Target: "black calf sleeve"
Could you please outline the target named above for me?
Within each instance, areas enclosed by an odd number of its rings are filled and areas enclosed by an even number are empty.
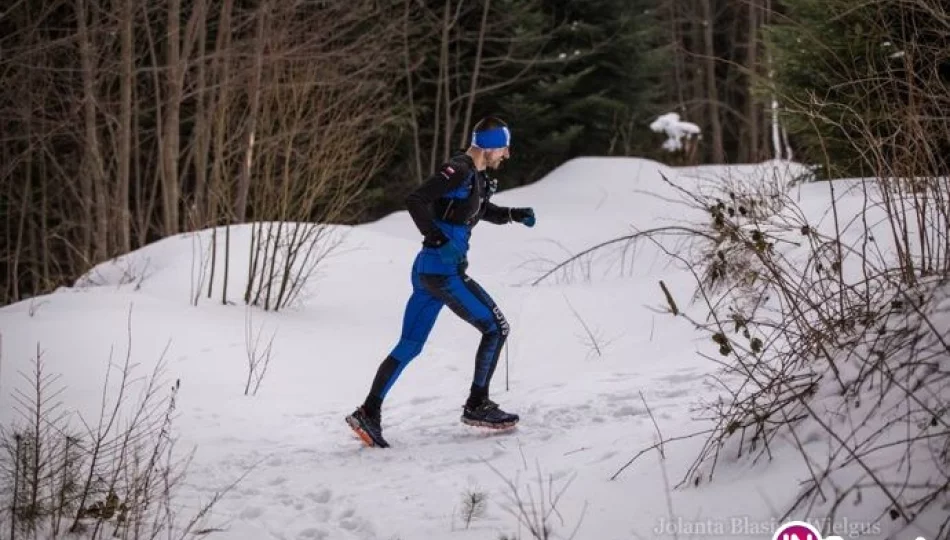
[[[399,365],[398,361],[392,356],[387,356],[378,368],[377,373],[372,384],[371,389],[363,405],[369,413],[374,413],[378,417],[382,403],[382,398]]]

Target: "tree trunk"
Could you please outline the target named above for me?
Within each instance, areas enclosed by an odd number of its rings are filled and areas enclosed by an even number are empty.
[[[463,120],[462,129],[460,135],[459,147],[464,146],[470,129],[473,109],[479,73],[481,66],[482,53],[488,21],[491,0],[484,0],[482,16],[473,68],[470,85],[466,109]]]
[[[129,188],[131,181],[132,119],[133,56],[133,38],[134,0],[118,0],[121,5],[119,10],[120,16],[121,50],[120,48],[122,72],[120,84],[120,101],[117,186],[114,204],[116,218],[114,223],[116,244],[115,248],[122,254],[131,251],[130,229]]]
[[[210,94],[207,87],[207,66],[205,58],[207,33],[207,24],[199,24],[198,29],[198,55],[196,101],[196,118],[194,130],[195,148],[194,170],[195,178],[194,199],[190,212],[193,228],[202,228],[207,226],[206,192],[207,188],[208,160],[210,145],[210,131],[211,121],[208,104],[210,100]]]
[[[163,164],[163,227],[165,236],[177,234],[179,230],[179,154],[180,146],[179,141],[182,70],[180,48],[181,41],[180,20],[180,0],[168,0],[167,66],[167,85],[168,101],[165,112]]]
[[[239,223],[246,221],[247,205],[253,159],[253,150],[257,120],[259,113],[261,94],[261,82],[262,76],[265,33],[265,19],[269,2],[264,2],[259,6],[255,42],[255,53],[253,78],[250,89],[250,107],[248,125],[245,141],[244,156],[241,167],[235,202],[235,221]]]
[[[710,124],[712,135],[712,158],[714,163],[724,163],[723,132],[720,116],[716,72],[716,59],[714,45],[714,33],[715,27],[711,5],[711,0],[701,0],[703,10],[706,72],[706,97],[708,101]]]
[[[703,132],[702,145],[699,149],[700,154],[699,161],[705,161],[709,159],[709,153],[707,149],[709,141],[708,132],[710,123],[707,119],[709,108],[704,100],[706,96],[705,70],[702,61],[701,45],[704,40],[703,36],[702,19],[696,12],[696,7],[694,4],[687,27],[689,32],[689,46],[684,49],[684,64],[691,76],[690,84],[691,94],[688,101],[691,105],[691,114],[694,118],[693,122],[700,126]]]
[[[443,111],[444,115],[443,136],[442,144],[443,150],[442,160],[448,160],[451,150],[451,140],[454,124],[452,110],[453,99],[451,89],[451,83],[453,79],[453,74],[458,73],[458,65],[453,71],[450,59],[450,47],[453,43],[451,36],[451,31],[454,26],[454,18],[452,24],[447,25],[445,36],[447,38],[444,44],[446,53],[444,57],[445,63],[444,76],[442,80],[444,85],[444,107]],[[463,0],[459,0],[460,8]]]
[[[211,184],[208,189],[209,219],[215,227],[218,223],[218,211],[220,202],[227,199],[224,179],[226,147],[225,140],[229,110],[230,91],[230,66],[231,58],[225,53],[230,47],[233,0],[224,0],[221,9],[219,29],[215,46],[215,75],[217,82],[213,111],[214,123],[212,140],[213,152],[211,172]]]
[[[443,96],[443,88],[447,91],[448,87],[447,80],[449,76],[448,55],[450,26],[449,21],[451,9],[451,1],[447,0],[444,5],[442,25],[438,76],[436,82],[437,87],[436,91],[435,106],[433,110],[434,126],[429,169],[432,170],[437,166],[436,162],[438,154],[440,130],[439,114],[442,109],[442,100],[448,101],[448,96]],[[445,108],[448,109],[448,103]]]
[[[76,6],[82,74],[84,125],[84,133],[85,139],[83,161],[79,181],[80,189],[82,233],[83,238],[81,255],[87,265],[92,260],[99,261],[106,247],[102,241],[100,227],[96,220],[97,214],[103,208],[95,208],[94,200],[95,194],[103,188],[103,172],[96,123],[96,101],[94,83],[95,78],[94,67],[94,52],[89,34],[85,0],[76,0]]]
[[[24,178],[24,185],[22,189],[16,236],[10,266],[10,282],[12,290],[11,294],[13,301],[19,300],[21,294],[19,286],[21,281],[19,266],[24,250],[23,242],[27,219],[30,208],[30,194],[32,190],[33,160],[26,160]],[[32,123],[28,116],[27,121],[27,144],[32,144]],[[16,201],[12,192],[9,197],[10,202]],[[8,212],[12,216],[18,212]],[[33,153],[27,150],[28,155]],[[46,180],[41,178],[41,182]]]
[[[783,160],[783,154],[781,146],[778,111],[778,104],[777,97],[773,91],[771,95],[770,106],[771,122],[770,120],[771,130],[771,141],[773,152],[773,159]],[[774,87],[774,74],[771,54],[766,54],[766,68],[770,86]],[[766,6],[765,10],[766,18],[771,12],[771,0],[766,0]],[[767,19],[764,24],[770,24]]]
[[[413,0],[405,0],[405,5],[403,27],[403,36],[404,56],[405,74],[409,104],[409,112],[410,116],[413,140],[414,156],[414,168],[411,172],[417,183],[422,183],[424,179],[422,172],[421,143],[419,132],[418,118],[414,98],[414,91],[412,67],[409,40],[409,35],[410,7]]]
[[[758,70],[758,19],[759,15],[758,0],[748,0],[748,33],[745,65],[749,73],[747,86],[746,107],[747,134],[745,142],[741,147],[741,151],[747,152],[747,161],[754,162],[760,159],[758,147],[759,143],[759,119],[758,108],[753,93],[753,87]]]
[[[51,256],[49,242],[50,238],[49,225],[49,221],[51,217],[51,212],[49,200],[48,187],[50,180],[48,170],[47,159],[39,159],[40,197],[40,207],[38,217],[40,224],[38,229],[39,243],[39,255],[42,261],[41,272],[41,281],[40,285],[44,290],[54,284],[51,278],[50,265]]]
[[[668,7],[670,19],[670,24],[674,74],[674,78],[673,82],[678,100],[679,112],[685,114],[686,112],[685,107],[684,90],[686,86],[686,79],[684,75],[684,69],[682,57],[683,44],[679,28],[680,22],[678,18],[677,4],[677,0],[668,0]]]
[[[217,90],[212,111],[214,125],[212,134],[213,158],[211,169],[210,185],[208,187],[208,220],[212,228],[211,255],[207,295],[210,300],[213,293],[214,278],[217,267],[218,239],[217,228],[219,221],[218,213],[220,208],[226,208],[225,222],[231,222],[230,206],[220,205],[221,201],[226,200],[224,182],[225,138],[226,122],[228,113],[230,77],[229,65],[231,60],[225,53],[230,47],[231,14],[233,7],[233,0],[224,0],[221,9],[219,27],[215,47],[215,75],[217,79]],[[226,299],[226,292],[222,295]]]
[[[148,184],[149,177],[148,168],[137,165],[142,162],[144,153],[142,146],[140,110],[136,106],[132,112],[132,136],[133,140],[132,153],[134,168],[134,186],[136,190],[134,200],[134,214],[132,218],[136,227],[135,234],[136,246],[143,246],[146,242],[151,222],[150,204],[148,198],[149,189]],[[133,104],[138,103],[137,93],[133,87]]]

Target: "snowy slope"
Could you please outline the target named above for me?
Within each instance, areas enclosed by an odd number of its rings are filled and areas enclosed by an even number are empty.
[[[528,286],[554,260],[634,230],[703,221],[708,218],[681,204],[659,174],[699,190],[747,168],[671,169],[643,159],[591,158],[570,161],[536,184],[497,194],[498,205],[535,207],[537,227],[479,225],[473,237],[470,272],[493,296],[512,325],[511,339],[493,383],[493,398],[523,417],[518,430],[505,434],[487,434],[459,424],[458,418],[470,381],[478,333],[445,310],[425,350],[403,374],[384,405],[383,422],[391,450],[362,449],[342,420],[363,399],[378,365],[397,339],[419,235],[404,211],[363,226],[337,228],[344,244],[322,265],[307,297],[293,308],[275,314],[246,309],[241,302],[249,229],[232,228],[231,306],[207,299],[191,306],[195,256],[210,244],[210,232],[169,238],[97,268],[77,287],[0,309],[3,364],[0,373],[0,421],[7,425],[16,419],[13,389],[20,386],[39,345],[48,372],[60,374],[64,389],[58,400],[87,419],[98,415],[108,362],[130,355],[140,375],[147,375],[164,353],[166,380],[181,380],[174,425],[179,451],[196,451],[176,501],[194,512],[216,492],[247,474],[217,505],[203,525],[219,529],[211,537],[241,539],[415,539],[430,538],[497,539],[501,533],[529,537],[508,512],[506,478],[539,497],[536,472],[554,480],[555,492],[570,481],[551,524],[566,538],[580,521],[576,539],[671,538],[654,530],[672,517],[725,524],[723,538],[770,538],[775,512],[788,504],[805,470],[792,449],[778,449],[774,462],[724,469],[712,485],[672,491],[697,452],[700,438],[667,445],[663,463],[655,451],[610,481],[621,466],[658,437],[644,398],[665,439],[696,431],[694,400],[716,395],[706,378],[716,367],[696,353],[715,346],[681,320],[655,312],[665,304],[657,282],[661,279],[684,300],[694,291],[693,277],[648,242],[634,252],[610,251],[592,261],[590,277],[581,273]],[[275,336],[272,362],[257,396],[243,395],[247,373],[246,326],[249,317],[253,328]],[[462,496],[471,488],[487,493],[486,512],[467,527],[460,515]],[[827,206],[827,192],[808,186],[801,189],[802,206],[818,214]],[[785,180],[802,172],[771,163],[759,167],[779,167]],[[598,339],[599,354],[588,340],[581,319]],[[680,305],[701,318],[703,307]],[[131,351],[126,333],[131,319]]]

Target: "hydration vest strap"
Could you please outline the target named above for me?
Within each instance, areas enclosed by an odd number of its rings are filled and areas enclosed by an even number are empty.
[[[458,225],[468,224],[471,217],[465,214],[466,207],[464,199],[440,198],[435,203],[435,212],[437,219],[451,224]]]

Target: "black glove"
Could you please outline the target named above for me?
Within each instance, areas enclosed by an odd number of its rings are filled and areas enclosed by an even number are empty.
[[[529,227],[533,227],[536,222],[535,214],[532,208],[511,208],[509,211],[509,215],[512,221],[519,222]]]

